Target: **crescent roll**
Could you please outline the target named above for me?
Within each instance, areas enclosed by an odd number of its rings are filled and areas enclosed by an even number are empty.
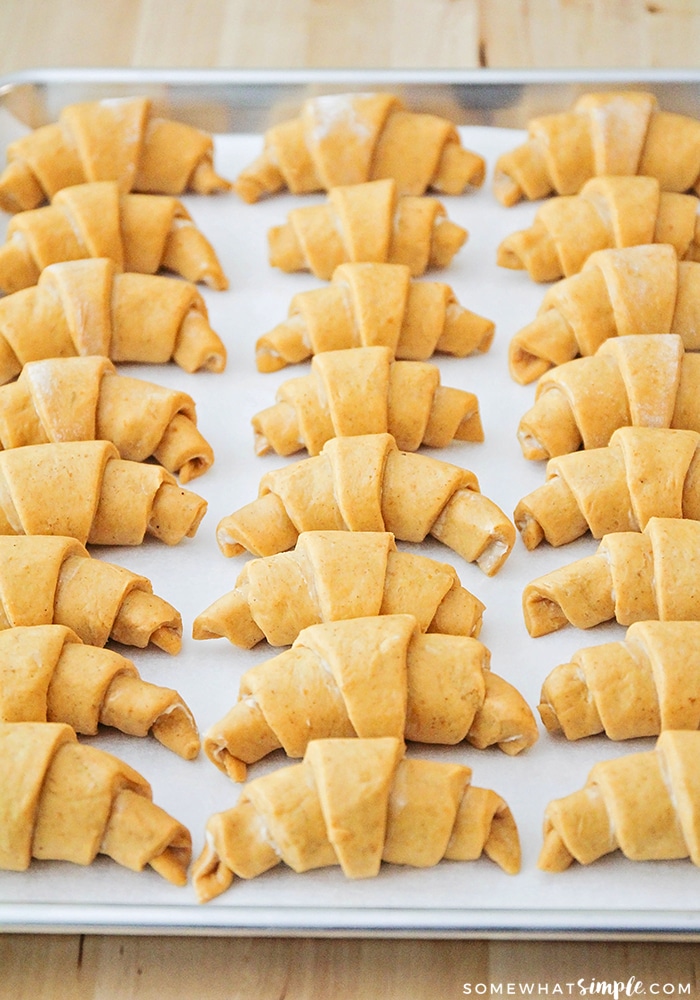
[[[234,589],[223,595],[196,617],[193,624],[194,639],[226,638],[240,648],[251,648],[265,638],[273,646],[291,645],[301,630],[316,623],[370,616],[403,613],[414,615],[423,631],[478,637],[485,605],[462,586],[453,567],[421,555],[398,551],[391,532],[340,531],[303,532],[292,551],[247,561],[239,575]]]
[[[458,302],[451,287],[441,282],[412,280],[408,265],[384,263],[344,263],[337,267],[328,286],[297,293],[291,300],[287,319],[259,338],[256,344],[256,363],[259,371],[272,372],[324,352],[358,347],[385,346],[391,349],[396,359],[425,361],[437,352],[460,357],[487,352],[492,344],[495,327],[494,322],[467,309]]]
[[[662,191],[657,178],[637,176],[607,176],[593,178],[585,183],[578,194],[552,197],[541,204],[530,227],[510,234],[500,244],[497,251],[497,265],[514,270],[526,270],[535,282],[549,282],[580,273],[591,254],[605,249],[624,248],[647,244],[667,244],[672,246],[679,259],[697,260],[700,253],[700,231],[697,199],[694,195]]]
[[[480,492],[476,474],[457,466],[423,454],[400,451],[390,433],[330,438],[318,455],[263,475],[256,500],[220,520],[216,530],[219,547],[226,557],[237,555],[246,550],[256,555],[267,556],[293,548],[300,533],[317,530],[388,531],[402,541],[421,542],[429,535],[449,546],[468,562],[474,561],[489,576],[497,573],[511,552],[516,536],[515,527],[496,504]]]
[[[473,637],[422,633],[414,616],[402,614],[368,617],[314,625],[302,630],[290,649],[248,670],[241,679],[237,703],[204,734],[204,749],[211,762],[235,781],[244,781],[247,766],[280,747],[289,757],[302,758],[311,739],[392,736],[421,743],[452,745],[465,741],[480,749],[494,745],[513,756],[537,742],[536,721],[527,703],[510,683],[490,672],[490,651]]]
[[[133,871],[142,871],[148,866],[174,885],[185,886],[192,853],[191,836],[186,828],[153,802],[151,785],[133,768],[108,752],[78,742],[75,732],[68,724],[23,722],[0,723],[0,869],[24,872],[34,860],[59,860],[87,866],[101,853]]]
[[[35,285],[42,270],[53,263],[94,258],[109,258],[118,270],[152,275],[164,268],[194,283],[201,282],[216,290],[227,289],[228,282],[212,245],[195,224],[182,203],[172,196],[120,193],[117,182],[99,181],[61,189],[54,197],[51,204],[14,215],[9,221],[5,243],[0,246],[0,292],[11,293]]]
[[[698,730],[700,726],[700,621],[638,621],[629,626],[623,639],[577,650],[568,663],[557,665],[544,680],[538,711],[549,733],[561,732],[570,741],[604,733],[611,741],[653,736],[667,730]]]
[[[226,348],[210,325],[205,301],[192,283],[161,275],[117,273],[113,262],[104,258],[50,264],[41,274],[37,284],[0,299],[0,385],[18,376],[24,365],[37,360],[78,356],[104,356],[115,362],[162,364],[172,361],[189,373],[201,370],[221,372],[226,364]]]
[[[484,854],[511,875],[520,870],[520,847],[518,830],[509,807],[496,792],[471,786],[471,769],[461,764],[406,758],[401,740],[386,738],[312,740],[301,763],[285,767],[246,783],[235,807],[210,817],[206,829],[206,846],[193,865],[193,883],[200,902],[206,902],[228,889],[235,878],[253,878],[283,862],[297,873],[337,864],[348,879],[376,877],[383,861],[423,868],[436,865],[442,859],[474,861]]]
[[[304,449],[312,456],[317,455],[328,440],[334,437],[389,432],[403,451],[416,451],[420,446],[445,447],[455,440],[481,442],[484,438],[477,396],[471,392],[441,385],[439,368],[426,362],[394,360],[389,346],[372,346],[324,352],[312,358],[310,374],[287,380],[278,387],[275,404],[254,415],[252,419],[256,454],[263,455],[270,451],[287,456]]]
[[[566,870],[574,861],[585,865],[617,850],[630,861],[671,860],[689,858],[693,864],[700,865],[700,807],[697,771],[697,760],[700,749],[700,733],[670,730],[660,734],[653,749],[595,763],[582,790],[548,803],[543,826],[544,841],[537,866],[544,871],[559,872]]]
[[[401,194],[422,195],[429,188],[448,194],[461,194],[468,186],[481,187],[485,174],[485,161],[480,155],[464,148],[453,122],[436,115],[409,111],[396,95],[382,93],[318,95],[305,101],[298,116],[273,126],[265,132],[263,152],[236,178],[234,189],[248,204],[286,188],[295,195],[324,190],[337,186],[393,177]]]
[[[700,353],[685,352],[681,338],[674,334],[626,335],[605,341],[593,356],[575,359],[547,372],[538,380],[534,403],[520,420],[517,435],[524,457],[533,460],[548,459],[580,450],[606,446],[615,430],[622,426],[671,428],[700,431],[700,412],[697,401],[700,390]]]
[[[521,384],[530,383],[549,369],[583,355],[593,355],[608,338],[636,335],[671,334],[680,336],[686,350],[700,349],[700,263],[693,261],[679,262],[674,248],[666,243],[598,251],[589,258],[581,272],[555,284],[545,295],[535,320],[516,332],[509,345],[509,366],[512,377]]]
[[[696,586],[700,564],[700,522],[681,519],[651,517],[643,532],[614,532],[603,537],[594,555],[582,558],[542,576],[525,586],[522,599],[524,619],[529,635],[536,637],[558,630],[568,623],[583,630],[612,619],[625,626],[643,620],[677,621],[700,621],[700,588]]]
[[[505,206],[512,206],[522,199],[535,200],[552,194],[569,195],[577,193],[586,181],[595,176],[618,175],[639,175],[657,178],[663,191],[683,192],[695,188],[700,174],[700,122],[691,117],[659,110],[655,94],[638,91],[613,91],[582,94],[569,111],[539,116],[529,121],[527,141],[498,157],[494,171],[493,188],[496,198]]]
[[[162,598],[154,594],[150,580],[119,565],[92,558],[83,546],[74,538],[53,535],[0,536],[0,630],[23,625],[59,624],[69,627],[87,644],[102,647],[111,639],[126,645],[142,648],[152,644],[171,654],[177,654],[181,648],[182,624],[180,613]]]
[[[700,433],[692,431],[647,427],[622,427],[615,431],[606,447],[576,452],[551,459],[547,465],[546,482],[519,501],[514,513],[514,521],[527,548],[532,550],[544,540],[554,546],[565,545],[589,531],[595,539],[612,532],[644,529],[651,516],[700,519]]]
[[[69,724],[79,734],[96,735],[100,726],[113,727],[126,734],[137,737],[153,736],[163,745],[185,759],[193,759],[199,753],[200,741],[191,711],[176,691],[143,681],[133,662],[115,651],[83,643],[75,632],[63,625],[44,624],[33,626],[20,626],[0,631],[0,720],[4,722],[48,722]]]
[[[107,441],[45,443],[0,451],[0,535],[61,535],[74,537],[83,544],[112,545],[140,545],[147,535],[171,545],[194,536],[207,508],[206,500],[196,494],[179,486],[173,476],[160,466],[123,460],[114,445]]]
[[[331,188],[325,202],[294,208],[289,212],[285,223],[268,230],[269,264],[286,272],[309,271],[321,279],[330,280],[337,266],[347,262],[392,263],[408,265],[411,277],[422,276],[427,270],[446,268],[469,237],[465,229],[448,218],[444,205],[433,197],[399,196],[395,181],[388,179]]]
[[[36,208],[63,188],[86,182],[110,180],[118,183],[121,190],[176,195],[189,191],[204,194],[230,190],[231,184],[215,172],[213,165],[213,141],[210,135],[183,122],[158,116],[147,98],[138,96],[120,99],[109,99],[71,104],[62,109],[57,122],[39,127],[7,146],[7,165],[0,176],[0,208],[9,213]]]
[[[187,393],[121,374],[107,357],[58,357],[26,363],[16,381],[0,387],[0,448],[9,449],[30,445],[71,441],[105,440],[115,445],[122,459],[139,462],[152,458],[184,483],[205,473],[214,461],[213,449],[197,428],[195,402]]]

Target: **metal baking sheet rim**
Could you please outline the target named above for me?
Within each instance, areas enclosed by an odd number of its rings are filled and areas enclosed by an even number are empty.
[[[700,941],[700,910],[663,910],[651,914],[637,911],[531,910],[508,911],[480,909],[429,912],[415,909],[297,907],[281,921],[279,908],[259,907],[215,909],[206,907],[105,905],[0,903],[0,933],[96,933],[207,936],[442,938]],[[168,70],[71,68],[28,70],[0,77],[0,110],[19,93],[45,96],[41,106],[50,106],[67,87],[76,93],[71,99],[93,99],[95,90],[124,87],[158,95],[166,102],[191,91],[223,106],[236,107],[235,95],[245,93],[256,114],[265,115],[270,107],[259,98],[271,95],[303,99],[305,88],[332,87],[431,87],[437,97],[463,85],[471,96],[491,88],[486,113],[500,109],[498,94],[547,94],[552,103],[568,104],[567,89],[617,85],[646,88],[680,96],[675,109],[681,111],[688,98],[700,99],[700,73],[681,70],[607,70],[603,71],[559,70],[522,71],[518,70]],[[516,112],[510,127],[524,127]],[[251,118],[246,119],[240,131],[250,128]]]

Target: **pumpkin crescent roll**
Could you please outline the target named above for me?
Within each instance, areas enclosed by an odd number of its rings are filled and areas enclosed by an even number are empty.
[[[679,262],[674,248],[666,243],[597,251],[588,259],[581,272],[554,284],[545,295],[535,320],[516,332],[509,345],[509,366],[512,377],[521,384],[532,382],[549,369],[583,355],[593,355],[606,340],[622,336],[671,334],[680,336],[687,350],[700,349],[700,263],[693,261]]]
[[[190,710],[176,691],[146,682],[140,676],[133,662],[115,651],[84,644],[74,631],[63,625],[46,624],[11,628],[0,632],[0,719],[4,722],[57,722],[69,724],[79,734],[96,735],[100,726],[113,727],[131,736],[144,737],[151,734],[166,747],[189,761],[198,755],[200,744],[195,722]]]
[[[112,545],[140,545],[147,535],[172,545],[194,536],[207,507],[206,501],[196,494],[179,486],[173,476],[160,466],[123,460],[110,441],[67,442],[32,445],[0,452],[0,535],[60,535],[74,537],[83,544]]]
[[[697,199],[694,195],[661,191],[657,178],[637,176],[606,176],[593,178],[585,183],[579,194],[554,197],[541,204],[530,227],[510,234],[500,244],[497,251],[497,265],[514,270],[526,270],[535,282],[550,282],[579,273],[590,256],[597,251],[648,244],[667,244],[672,246],[679,259],[697,260],[700,253],[700,230]]]
[[[142,871],[147,865],[174,885],[185,886],[191,855],[191,835],[187,829],[152,801],[152,788],[145,778],[123,761],[105,751],[78,742],[74,730],[64,723],[17,722],[0,724],[0,869],[24,872],[34,860],[59,860],[87,866],[101,853],[133,871]]]
[[[116,272],[114,263],[106,258],[55,263],[42,271],[37,284],[0,299],[0,385],[18,376],[24,365],[31,361],[78,356],[104,356],[115,362],[162,364],[172,361],[189,373],[201,370],[221,372],[226,364],[226,348],[210,325],[205,301],[192,283],[166,276]]]
[[[495,327],[493,322],[467,309],[458,302],[451,287],[443,283],[431,281],[412,281],[408,265],[384,263],[345,263],[337,267],[328,286],[298,293],[291,299],[287,319],[259,338],[256,344],[256,363],[259,371],[270,372],[298,363],[323,352],[357,347],[388,346],[399,360],[426,360],[437,352],[462,357],[478,352],[485,353],[491,348]]]
[[[455,440],[482,442],[484,438],[477,397],[474,393],[440,385],[440,368],[427,362],[393,360],[393,352],[387,345],[324,352],[311,359],[311,374],[288,380],[279,386],[274,404],[252,417],[256,454],[263,455],[270,451],[286,456],[305,449],[314,457],[330,438],[388,431],[403,451],[416,451],[420,446],[445,447]]]
[[[700,174],[700,122],[688,116],[659,110],[656,97],[652,93],[625,91],[582,94],[569,111],[539,116],[529,121],[527,141],[498,157],[494,170],[493,187],[496,198],[506,207],[512,206],[522,199],[535,200],[552,194],[569,195],[577,193],[586,181],[595,176],[618,175],[639,175],[657,178],[663,191],[683,192],[695,188]]]
[[[269,264],[285,272],[310,271],[318,278],[330,280],[336,267],[347,262],[398,263],[407,265],[412,277],[422,276],[428,269],[445,268],[467,240],[468,234],[465,229],[448,218],[443,204],[435,198],[422,196],[398,196],[394,180],[378,180],[361,184],[332,187],[324,203],[307,205],[290,210],[285,223],[268,230]]]
[[[525,623],[530,636],[537,637],[557,630],[568,624],[585,629],[613,619],[625,626],[644,620],[677,621],[700,621],[700,589],[697,584],[700,567],[700,522],[683,519],[651,517],[643,532],[613,532],[602,537],[595,555],[582,558],[542,576],[525,587],[522,600]]]
[[[420,630],[478,637],[485,605],[462,586],[453,567],[421,555],[397,551],[393,534],[386,532],[349,532],[340,530],[303,532],[292,551],[247,561],[239,575],[234,589],[223,595],[194,619],[193,636],[196,640],[224,637],[240,648],[251,648],[265,638],[273,646],[290,645],[302,629],[316,623],[377,615],[408,613],[418,619]]]
[[[162,598],[154,594],[150,580],[121,566],[93,558],[75,538],[54,535],[36,536],[0,536],[0,630],[21,625],[59,624],[69,626],[87,645],[103,646],[111,639],[126,645],[144,648],[151,643],[169,653],[177,654],[181,647],[182,623],[180,613]]]
[[[574,861],[585,865],[618,850],[630,861],[666,860],[690,858],[693,864],[700,865],[700,794],[697,763],[700,746],[700,732],[668,730],[659,735],[653,749],[599,762],[593,766],[582,789],[550,803],[546,808],[543,826],[543,843],[537,866],[544,871],[559,872],[566,870]]]
[[[393,177],[401,194],[421,195],[430,188],[449,194],[461,194],[469,186],[480,187],[484,182],[485,164],[483,157],[463,147],[457,129],[449,120],[435,115],[408,111],[396,95],[382,93],[361,93],[317,96],[304,101],[299,116],[271,127],[265,134],[263,151],[235,180],[234,189],[246,202],[251,203],[285,188],[295,194],[326,190],[335,186]]]
[[[556,666],[544,680],[538,711],[549,733],[562,732],[569,741],[603,733],[612,740],[654,736],[665,730],[698,730],[700,726],[700,621],[638,621],[629,626],[624,639],[577,650],[570,662]]]
[[[189,191],[204,194],[230,190],[231,184],[216,173],[213,166],[213,141],[210,135],[185,123],[157,116],[148,98],[138,97],[76,103],[64,107],[57,121],[35,129],[7,146],[7,165],[0,176],[0,208],[8,213],[36,208],[62,188],[86,182],[109,180],[118,182],[120,189],[174,195]]]
[[[53,263],[94,258],[110,258],[118,270],[152,275],[164,268],[192,282],[201,282],[216,290],[227,289],[228,283],[212,245],[198,228],[181,202],[170,196],[139,194],[121,194],[115,181],[100,181],[62,189],[55,196],[51,204],[14,215],[8,223],[6,242],[0,246],[0,291],[10,293],[35,285],[42,270]]]
[[[575,359],[547,372],[538,380],[534,403],[520,420],[517,435],[524,457],[533,460],[548,459],[580,450],[607,446],[615,429],[625,426],[670,428],[700,431],[700,412],[697,401],[700,390],[700,353],[684,352],[681,338],[674,334],[626,335],[605,341],[593,356]]]
[[[480,749],[495,745],[511,756],[536,743],[538,733],[534,715],[516,688],[490,671],[490,652],[474,637],[422,633],[414,616],[398,614],[318,624],[303,630],[289,649],[249,670],[242,676],[237,703],[204,734],[204,749],[211,762],[235,781],[244,781],[247,766],[281,747],[289,757],[302,758],[310,740],[319,738],[392,736],[421,743],[452,745],[465,741]]]
[[[560,456],[547,462],[547,481],[520,501],[514,511],[514,520],[526,547],[531,550],[545,540],[552,546],[565,545],[589,531],[595,539],[612,532],[644,529],[651,516],[700,519],[700,434],[695,431],[645,427],[621,427],[614,432],[607,447]]]
[[[256,555],[267,556],[293,548],[300,533],[313,530],[388,531],[401,541],[422,542],[429,534],[457,552],[468,562],[474,561],[489,577],[499,571],[511,552],[516,536],[515,528],[498,506],[482,494],[474,472],[429,456],[399,450],[393,437],[385,433],[333,438],[326,442],[320,454],[263,475],[256,500],[222,519],[217,526],[217,539],[224,556],[235,556],[246,550]]]
[[[194,399],[184,392],[118,373],[113,363],[105,356],[47,358],[26,363],[16,381],[0,387],[0,448],[9,449],[36,444],[99,439],[112,442],[124,460],[142,462],[152,457],[184,484],[203,474],[211,467],[214,458],[212,448],[197,428]]]
[[[496,792],[471,786],[471,769],[461,764],[406,758],[402,742],[394,737],[367,739],[332,739],[311,741],[301,763],[285,767],[245,784],[235,807],[210,817],[206,829],[206,846],[193,866],[193,883],[200,902],[206,902],[228,889],[235,877],[252,878],[283,862],[298,873],[337,864],[348,879],[376,877],[383,861],[423,868],[434,866],[443,859],[468,861],[486,855],[510,875],[520,870],[520,845],[517,827],[507,804]]]

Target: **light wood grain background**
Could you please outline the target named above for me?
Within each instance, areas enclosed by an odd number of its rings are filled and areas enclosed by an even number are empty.
[[[700,3],[695,0],[347,0],[0,0],[0,74],[45,67],[310,68],[419,68],[700,67]],[[116,1000],[120,998],[210,1000],[446,1000],[464,995],[463,983],[492,984],[505,992],[509,984],[534,984],[537,995],[567,995],[567,984],[594,979],[681,985],[685,996],[698,996],[700,944],[682,943],[567,941],[450,941],[185,938],[89,935],[9,935],[0,936],[0,999],[21,1000]]]

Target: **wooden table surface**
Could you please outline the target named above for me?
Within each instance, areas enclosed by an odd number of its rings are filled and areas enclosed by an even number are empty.
[[[698,67],[700,63],[700,3],[695,0],[360,0],[29,0],[1,0],[0,5],[0,74],[42,67],[164,67],[195,68],[382,67],[397,68]],[[0,936],[0,997],[16,1000],[79,1000],[131,998],[336,1000],[453,998],[466,995],[463,984],[472,983],[472,996],[520,994],[529,987],[537,995],[581,996],[577,983],[624,982],[623,996],[642,987],[663,996],[697,996],[699,946],[693,943],[566,941],[201,938],[88,935],[7,935]]]

